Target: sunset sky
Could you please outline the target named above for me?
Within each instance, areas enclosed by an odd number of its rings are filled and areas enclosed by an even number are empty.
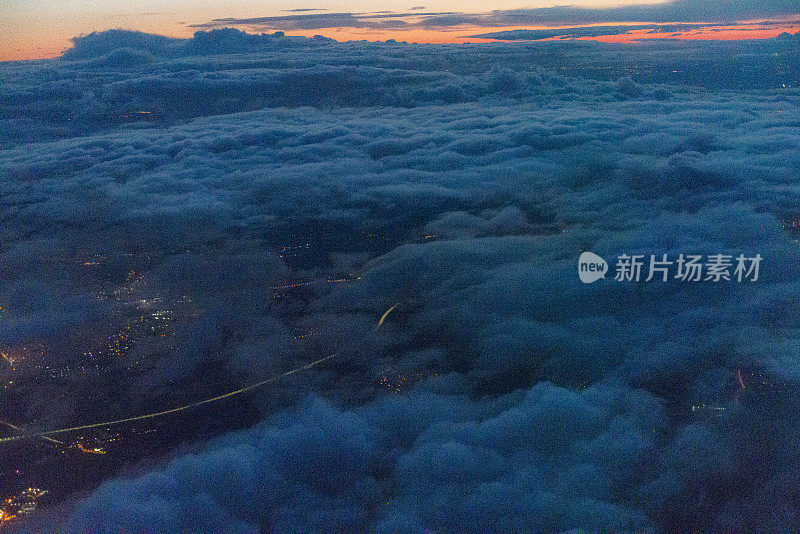
[[[681,0],[674,2],[654,2],[647,0],[582,0],[566,3],[562,0],[508,0],[490,3],[474,0],[455,1],[451,0],[322,0],[300,5],[296,0],[272,0],[268,2],[207,0],[134,0],[122,3],[93,0],[77,4],[66,0],[9,0],[4,3],[0,32],[0,60],[31,59],[57,56],[71,45],[71,37],[114,28],[131,29],[177,37],[189,37],[198,29],[231,26],[253,32],[282,30],[291,35],[324,35],[339,40],[363,39],[382,40],[392,38],[414,42],[480,42],[472,36],[489,31],[516,29],[533,29],[607,23],[662,23],[691,22],[698,26],[693,29],[646,30],[631,34],[589,37],[609,41],[629,41],[642,38],[668,37],[716,39],[769,38],[786,31],[796,32],[800,26],[800,10],[792,1],[774,0],[763,2],[732,0]]]

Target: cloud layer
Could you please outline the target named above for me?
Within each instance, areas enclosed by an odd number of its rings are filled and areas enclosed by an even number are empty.
[[[470,24],[483,27],[523,26],[557,26],[608,23],[730,23],[734,22],[797,17],[800,13],[795,2],[791,0],[752,1],[732,0],[675,0],[658,3],[646,3],[614,7],[592,8],[568,5],[551,7],[507,10],[494,10],[486,13],[440,12],[413,10],[408,12],[336,13],[327,12],[307,13],[293,13],[289,15],[242,18],[220,18],[191,26],[200,29],[212,29],[226,27],[237,27],[260,31],[269,30],[303,30],[346,27],[380,29],[444,28]]]
[[[761,43],[698,43],[620,48],[590,42],[449,46],[330,42],[223,30],[180,40],[117,31],[86,36],[61,60],[2,65],[7,90],[1,98],[6,136],[0,149],[3,261],[0,267],[1,342],[7,345],[64,338],[116,313],[92,297],[92,283],[75,276],[72,262],[99,255],[124,273],[136,257],[152,291],[164,300],[190,299],[195,309],[171,345],[141,344],[153,365],[135,372],[98,411],[147,409],[263,377],[335,352],[330,365],[280,383],[247,401],[249,423],[219,428],[153,460],[157,465],[109,480],[57,518],[29,528],[68,531],[308,532],[313,531],[713,531],[794,530],[800,523],[794,483],[799,466],[797,328],[800,250],[782,225],[799,211],[798,42],[790,38]],[[761,253],[765,261],[759,283],[579,283],[575,262],[583,249],[601,254]],[[86,416],[69,396],[48,407],[34,403],[41,390],[14,397],[33,419],[53,424]],[[274,289],[299,278],[317,283],[303,295]],[[376,333],[377,317],[399,304]],[[186,426],[212,424],[199,413]]]

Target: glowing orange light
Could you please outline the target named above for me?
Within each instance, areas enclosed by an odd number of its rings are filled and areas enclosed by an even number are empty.
[[[108,454],[103,449],[99,448],[89,449],[84,447],[81,443],[77,443],[77,448],[82,452],[92,454]]]
[[[397,303],[386,311],[382,316],[379,321],[377,326],[376,329],[380,327],[388,316],[399,304],[400,303]]]

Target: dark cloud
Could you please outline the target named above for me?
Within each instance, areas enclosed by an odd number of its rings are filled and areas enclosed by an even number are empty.
[[[260,29],[283,30],[304,30],[342,27],[384,29],[397,29],[419,25],[422,23],[409,23],[403,19],[409,16],[405,13],[377,12],[373,13],[326,13],[298,14],[282,16],[243,18],[231,18],[215,19],[206,23],[196,24],[189,26],[195,28],[210,29],[226,27],[244,27]],[[425,21],[432,20],[437,20],[441,17],[457,17],[461,15],[450,13],[424,13],[416,16],[423,16]]]
[[[798,11],[797,6],[790,0],[774,0],[765,2],[732,0],[677,0],[656,4],[635,5],[611,8],[585,8],[566,6],[532,9],[524,9],[492,12],[488,16],[488,20],[502,21],[508,24],[538,23],[557,24],[569,24],[636,21],[665,23],[680,22],[731,22],[792,15],[797,15]]]
[[[20,528],[68,532],[448,531],[659,531],[797,530],[799,513],[792,483],[798,471],[796,330],[799,252],[791,226],[799,207],[798,45],[790,38],[755,43],[661,43],[624,47],[582,42],[508,43],[456,46],[351,43],[242,33],[228,28],[181,40],[117,31],[77,38],[74,49],[59,60],[4,65],[3,121],[8,131],[1,148],[0,344],[46,343],[67,362],[83,334],[149,305],[168,307],[178,318],[173,337],[146,336],[114,370],[142,360],[121,382],[106,374],[78,380],[59,396],[37,381],[14,397],[14,411],[47,427],[172,406],[239,387],[332,354],[337,357],[230,404],[188,414],[159,435],[167,444],[144,465],[120,467],[65,505],[64,517],[45,515]],[[600,254],[761,253],[765,261],[759,283],[601,283],[585,287],[577,278],[576,259],[586,249]],[[377,332],[376,319],[397,303]],[[90,274],[94,257],[104,276]]]
[[[288,413],[248,431],[224,438],[207,451],[177,460],[133,483],[110,483],[99,489],[93,500],[78,507],[66,531],[103,530],[111,520],[124,531],[139,529],[145,516],[149,526],[169,531],[190,528],[233,531],[355,529],[394,532],[398,529],[420,531],[429,517],[448,530],[501,529],[510,525],[525,530],[566,530],[571,528],[634,529],[647,525],[643,514],[610,501],[613,485],[629,482],[638,476],[624,467],[645,457],[665,419],[660,407],[646,396],[613,391],[576,394],[542,383],[524,395],[513,395],[482,403],[423,387],[404,398],[391,398],[365,409],[342,411],[315,397],[305,401],[297,413]],[[543,462],[520,469],[521,459],[543,458]],[[387,475],[394,477],[393,490],[387,488]],[[113,503],[131,503],[123,509]],[[204,473],[200,479],[187,474]]]
[[[557,38],[570,38],[593,37],[615,35],[622,35],[633,31],[666,32],[674,32],[703,27],[703,25],[687,25],[681,26],[671,25],[667,26],[659,25],[625,25],[623,26],[599,26],[538,30],[510,30],[477,34],[470,37],[504,40],[535,40]]]
[[[191,26],[206,29],[234,26],[253,29],[276,30],[318,29],[340,27],[394,29],[409,27],[444,28],[462,25],[474,25],[486,27],[525,25],[547,25],[556,26],[621,22],[674,23],[730,23],[760,19],[783,18],[800,14],[797,4],[792,0],[771,0],[767,2],[734,0],[676,0],[661,3],[599,8],[592,8],[569,6],[507,10],[495,10],[488,13],[443,13],[421,12],[425,7],[413,7],[406,13],[320,13],[267,17],[218,19]],[[591,28],[582,28],[576,32],[587,32],[585,36],[595,36]]]
[[[297,8],[293,9],[283,10],[286,12],[304,12],[323,11],[328,11],[327,9],[321,8]]]

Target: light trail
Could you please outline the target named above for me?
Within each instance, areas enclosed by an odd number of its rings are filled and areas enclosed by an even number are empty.
[[[227,398],[239,395],[275,382],[280,379],[298,372],[309,369],[335,357],[337,353],[285,372],[281,374],[236,390],[214,397],[167,410],[121,419],[72,427],[35,433],[20,434],[0,439],[0,443],[5,443],[19,441],[25,439],[39,438],[46,439],[52,435],[94,428],[110,426],[160,417],[194,408],[203,405],[220,401]]]
[[[253,384],[227,393],[174,408],[157,412],[115,420],[41,432],[31,433],[24,433],[22,429],[6,422],[2,423],[22,433],[10,437],[0,438],[0,444],[21,441],[21,440],[39,438],[62,444],[64,443],[49,437],[53,435],[101,427],[111,426],[160,417],[216,402],[245,393],[275,382],[287,376],[309,369],[338,356],[338,354],[333,354],[328,356]],[[384,313],[376,326],[376,330],[380,328],[387,317],[400,303],[397,303]]]
[[[0,423],[18,432],[25,432],[22,428],[12,424],[5,421],[0,421]],[[65,443],[55,439],[44,436],[41,436],[41,439],[54,443],[61,445],[65,445]]]
[[[377,326],[376,327],[376,331],[383,324],[385,320],[388,316],[399,304],[400,303],[397,303],[386,311],[382,316],[379,321]]]

